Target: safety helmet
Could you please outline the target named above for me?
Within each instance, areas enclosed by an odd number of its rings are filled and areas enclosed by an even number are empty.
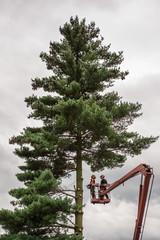
[[[94,175],[92,175],[91,178],[95,179],[97,177]]]
[[[103,174],[99,177],[103,179],[105,176]]]

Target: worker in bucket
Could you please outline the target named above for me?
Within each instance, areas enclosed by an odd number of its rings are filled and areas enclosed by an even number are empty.
[[[100,189],[104,191],[106,190],[106,186],[102,185],[105,184],[107,184],[107,180],[106,180],[104,175],[103,174],[100,176],[101,180],[100,185]],[[105,195],[107,199],[109,199],[108,194]]]
[[[95,185],[94,187],[96,177],[97,176],[93,175],[91,177],[90,184],[89,182],[88,186],[91,191],[92,198],[95,198]]]

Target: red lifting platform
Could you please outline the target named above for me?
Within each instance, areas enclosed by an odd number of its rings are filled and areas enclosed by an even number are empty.
[[[110,202],[110,199],[105,199],[101,200],[96,198],[92,198],[91,201],[91,203],[96,204],[96,203],[101,204],[105,204]]]
[[[106,184],[100,185],[97,183],[93,184],[92,185],[92,186],[89,185],[87,186],[89,190],[90,188],[91,199],[91,203],[96,204],[106,204],[110,202],[110,200],[108,196],[108,194],[102,196],[102,194],[104,191],[105,190],[110,186],[110,184]],[[98,192],[98,196],[96,198],[96,196]]]

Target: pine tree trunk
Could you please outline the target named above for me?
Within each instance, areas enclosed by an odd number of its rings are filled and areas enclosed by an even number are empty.
[[[81,142],[81,135],[80,132],[77,136],[77,160],[76,177],[76,184],[77,182],[76,191],[76,205],[81,206],[83,205],[83,185],[82,168],[82,159]],[[77,210],[75,214],[75,221],[76,227],[75,232],[78,234],[82,235],[83,233],[83,212],[82,208],[81,208]]]

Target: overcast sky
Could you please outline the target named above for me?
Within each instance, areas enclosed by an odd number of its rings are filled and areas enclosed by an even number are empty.
[[[113,89],[118,91],[123,100],[142,103],[142,108],[143,116],[136,120],[131,128],[144,136],[155,136],[160,135],[160,109],[159,105],[160,99],[160,17],[160,0],[61,0],[57,1],[53,0],[0,0],[0,159],[1,163],[0,172],[0,204],[1,208],[11,208],[8,191],[21,185],[14,175],[19,171],[18,166],[24,161],[17,158],[13,153],[14,147],[8,144],[8,140],[11,136],[19,134],[25,126],[30,126],[31,122],[27,118],[29,111],[24,102],[25,97],[32,95],[31,82],[31,78],[48,76],[52,73],[45,70],[45,64],[41,62],[39,55],[42,50],[48,52],[50,40],[57,41],[61,38],[58,28],[68,21],[70,17],[78,15],[80,19],[85,17],[88,23],[94,20],[101,31],[105,45],[111,44],[111,51],[124,51],[124,61],[121,68],[130,72],[125,81],[120,81],[116,83]],[[139,184],[140,179],[137,177],[126,182],[124,186],[120,186],[111,193],[111,203],[107,205],[90,205],[89,193],[86,188],[84,192],[86,206],[84,216],[84,232],[87,240],[127,240],[132,239],[136,215]],[[147,150],[143,151],[142,155],[132,158],[128,157],[126,164],[120,169],[106,170],[102,173],[106,175],[108,182],[112,183],[121,177],[126,173],[141,163],[146,163],[153,167],[155,176],[154,185],[144,232],[144,240],[160,240],[160,234],[160,161],[159,145],[160,139]],[[91,172],[89,168],[84,165],[84,187],[88,183]],[[70,179],[70,184],[73,185],[74,179]],[[98,180],[101,173],[96,173]]]

